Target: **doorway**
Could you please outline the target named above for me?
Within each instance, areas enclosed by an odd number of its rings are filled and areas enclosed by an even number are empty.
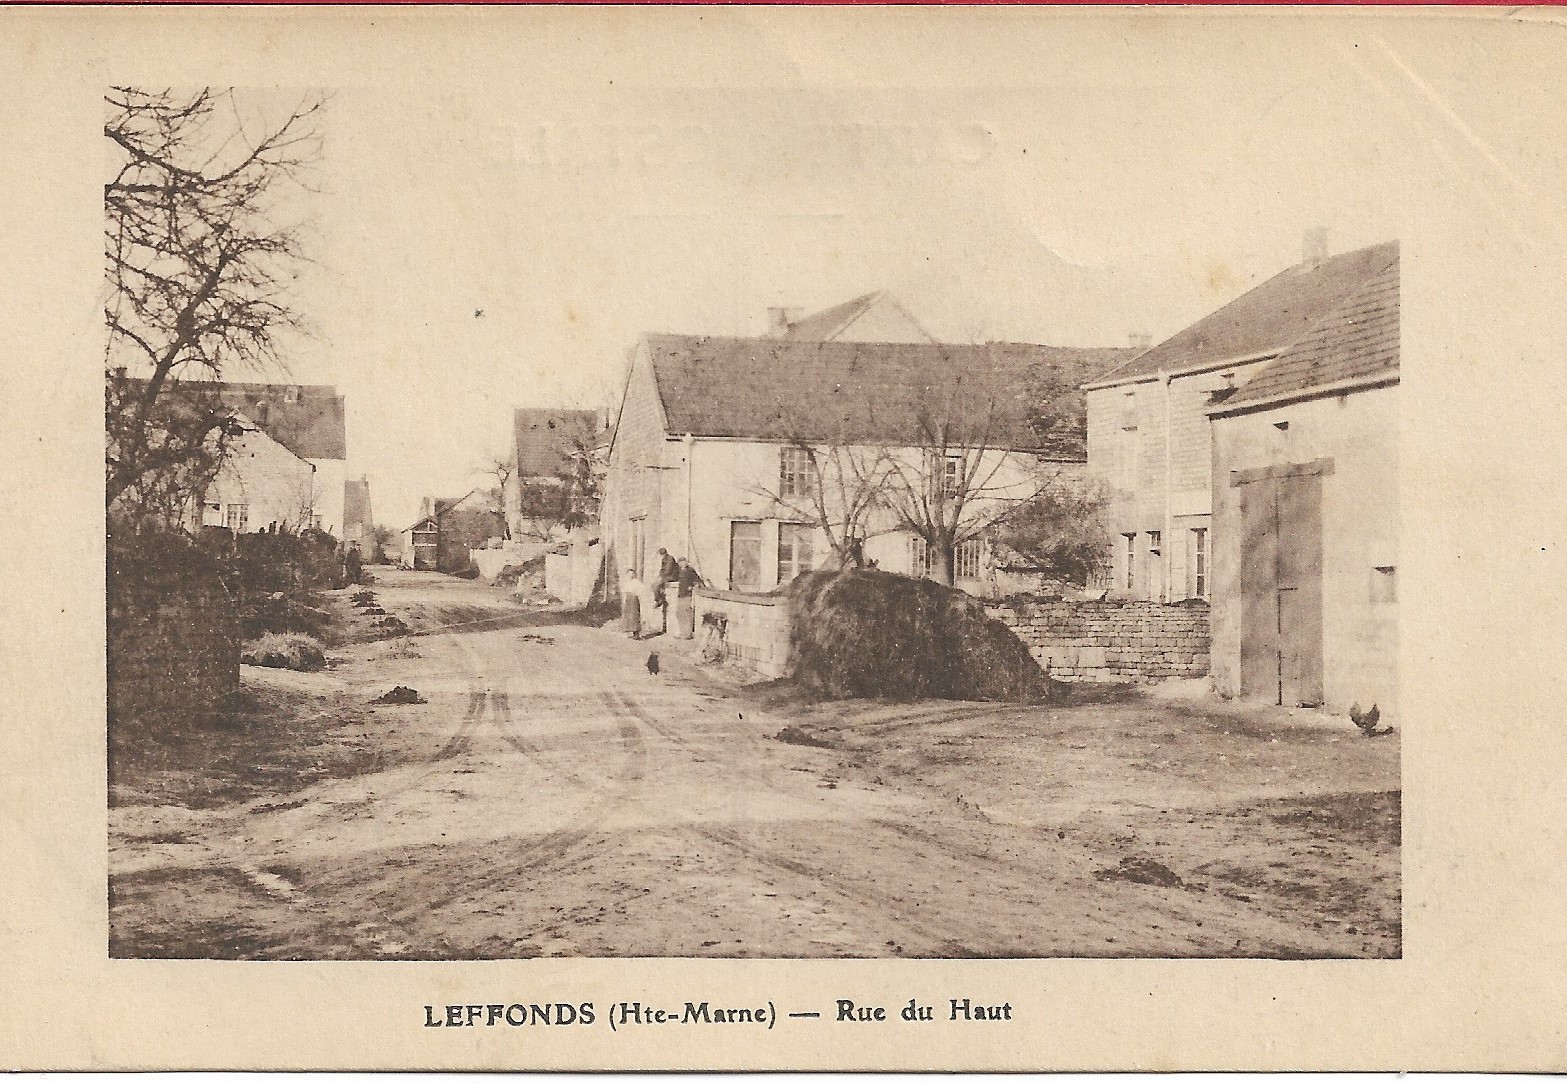
[[[1262,697],[1285,706],[1320,706],[1323,702],[1323,637],[1321,487],[1322,471],[1312,464],[1266,475],[1236,478],[1240,487],[1242,531],[1239,588],[1241,600],[1241,694]]]

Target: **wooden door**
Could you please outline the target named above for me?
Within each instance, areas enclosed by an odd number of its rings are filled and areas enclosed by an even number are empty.
[[[1238,586],[1241,608],[1241,691],[1244,696],[1265,696],[1274,703],[1320,705],[1323,699],[1321,556],[1321,478],[1316,474],[1293,474],[1249,480],[1240,488],[1242,534]]]
[[[1280,478],[1277,496],[1278,517],[1277,574],[1279,624],[1279,704],[1319,706],[1323,701],[1323,683],[1321,479],[1314,474]]]
[[[1243,696],[1267,695],[1276,702],[1279,688],[1279,629],[1277,599],[1277,479],[1263,478],[1240,486],[1242,532],[1239,547],[1240,565],[1237,586],[1241,609],[1241,691]]]

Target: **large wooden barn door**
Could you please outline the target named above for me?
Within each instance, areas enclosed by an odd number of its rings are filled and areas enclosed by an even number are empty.
[[[1242,610],[1241,690],[1243,696],[1258,696],[1270,693],[1276,698],[1278,689],[1279,631],[1277,596],[1277,483],[1276,479],[1262,478],[1241,486],[1242,535],[1240,547],[1240,574],[1238,586]]]
[[[1277,704],[1321,704],[1323,697],[1322,661],[1321,506],[1321,479],[1318,473],[1255,477],[1240,480],[1241,536],[1239,590],[1241,609],[1241,691],[1244,696],[1265,696]]]
[[[1278,499],[1278,580],[1280,673],[1278,702],[1285,705],[1320,705],[1323,701],[1323,679],[1321,481],[1317,475],[1287,477],[1279,480]]]

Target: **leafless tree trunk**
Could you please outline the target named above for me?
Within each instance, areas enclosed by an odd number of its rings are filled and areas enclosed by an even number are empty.
[[[192,495],[185,474],[214,474],[230,434],[226,413],[210,402],[169,396],[170,387],[189,380],[217,380],[234,367],[276,368],[279,332],[301,325],[289,295],[298,272],[300,224],[287,213],[288,187],[302,188],[320,152],[320,96],[306,97],[281,120],[253,133],[234,91],[204,89],[189,94],[118,86],[107,95],[104,134],[117,158],[105,187],[106,325],[106,498],[145,513],[150,493]]]

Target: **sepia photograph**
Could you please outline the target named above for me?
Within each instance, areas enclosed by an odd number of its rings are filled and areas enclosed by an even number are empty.
[[[1398,623],[1399,222],[1368,203],[1337,131],[1302,149],[1297,128],[1325,110],[1306,93],[1285,100],[1226,186],[1202,182],[1218,148],[1194,139],[1163,175],[1218,210],[1277,154],[1317,154],[1338,198],[1258,204],[1197,267],[1138,205],[1092,208],[1123,226],[1082,224],[1089,146],[1101,170],[1148,154],[1147,95],[1094,95],[1073,105],[1012,95],[1005,131],[964,120],[974,103],[945,94],[948,117],[870,124],[863,101],[765,97],[736,114],[684,93],[632,105],[615,92],[525,124],[496,97],[429,102],[386,94],[121,86],[104,92],[111,955],[137,958],[472,959],[536,957],[1141,957],[1398,958],[1401,944]],[[1037,192],[1034,221],[986,214],[1017,170]],[[363,185],[410,141],[440,147],[378,191]],[[1058,252],[1038,232],[1065,200],[1074,249]],[[1190,106],[1218,111],[1213,89],[1193,82]]]
[[[1567,333],[1565,21],[1556,9],[1342,9],[263,6],[0,10],[0,78],[14,154],[0,157],[7,389],[0,406],[11,505],[0,639],[0,819],[9,831],[0,935],[0,1066],[23,1069],[880,1071],[1553,1070],[1567,1062],[1561,982],[1563,683],[1549,663],[1564,629],[1560,343]]]

